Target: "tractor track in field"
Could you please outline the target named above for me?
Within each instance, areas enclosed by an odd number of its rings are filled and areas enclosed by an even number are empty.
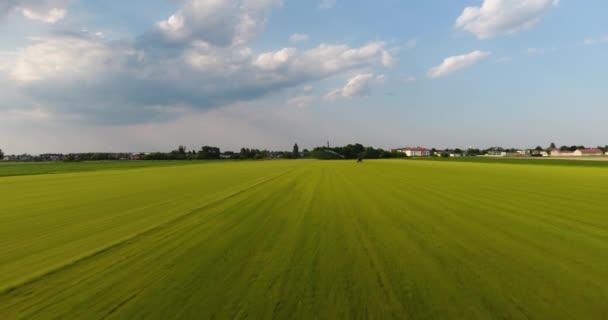
[[[178,223],[202,211],[216,207],[225,201],[234,198],[268,183],[290,174],[299,169],[293,169],[255,183],[220,198],[212,201],[204,205],[193,209],[179,216],[130,236],[85,255],[77,258],[64,264],[48,270],[23,281],[4,288],[0,288],[0,297],[9,295],[21,288],[43,280],[45,278],[85,262],[106,253],[133,243],[144,237],[148,236]]]

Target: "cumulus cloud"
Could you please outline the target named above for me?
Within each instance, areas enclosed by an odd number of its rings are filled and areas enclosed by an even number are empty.
[[[254,37],[264,26],[273,8],[282,4],[282,0],[179,0],[180,6],[179,10],[166,19],[157,23],[157,30],[165,40],[176,43],[198,40],[219,46],[241,45],[246,43]]]
[[[10,74],[11,78],[17,82],[23,84],[40,81],[61,81],[78,80],[89,76],[108,72],[112,69],[119,69],[123,64],[121,60],[126,57],[125,51],[102,42],[82,35],[62,34],[50,37],[40,38],[30,38],[33,44],[18,51],[14,54]]]
[[[295,33],[290,36],[290,41],[293,42],[299,42],[308,41],[309,39],[309,35],[300,33]]]
[[[483,60],[491,55],[491,52],[474,51],[468,54],[453,56],[444,59],[442,63],[439,65],[430,69],[427,74],[429,78],[433,79],[443,77],[455,72],[459,70],[467,68]]]
[[[474,6],[466,7],[455,23],[455,27],[474,34],[480,39],[485,39],[494,37],[503,34],[511,34],[528,29],[537,24],[548,11],[559,4],[558,0],[484,0],[480,7]]]
[[[322,44],[306,49],[285,47],[265,52],[255,52],[249,44],[263,27],[271,9],[281,4],[276,0],[179,0],[179,9],[167,19],[151,26],[149,31],[131,40],[113,40],[88,32],[56,32],[33,38],[23,47],[0,53],[0,85],[3,89],[3,98],[0,102],[0,111],[19,105],[22,109],[33,110],[43,102],[48,113],[56,119],[78,119],[91,122],[117,124],[141,123],[171,119],[186,112],[213,109],[244,101],[250,101],[280,92],[285,89],[307,86],[333,77],[390,67],[397,62],[383,42],[371,42],[357,47],[344,44]],[[303,106],[312,100],[307,90],[302,96],[290,103]],[[346,97],[366,88],[357,88],[354,82],[344,90]]]
[[[0,5],[0,18],[11,13],[17,13],[28,19],[46,23],[53,24],[65,18],[70,0],[4,0]]]
[[[65,114],[79,114],[91,121],[109,123],[131,123],[168,119],[173,115],[170,111],[184,108],[205,110],[237,102],[259,98],[292,87],[300,86],[364,68],[384,67],[387,53],[383,43],[375,42],[359,47],[323,44],[308,50],[285,48],[257,54],[247,46],[217,46],[196,39],[183,48],[161,47],[141,47],[129,42],[114,42],[86,33],[65,33],[30,39],[30,45],[9,54],[5,54],[7,61],[1,65],[3,73],[18,85],[18,90],[35,101],[45,101],[54,112]],[[293,102],[301,105],[306,102],[301,99]]]

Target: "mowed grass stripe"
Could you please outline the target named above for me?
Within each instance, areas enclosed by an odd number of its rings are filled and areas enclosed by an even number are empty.
[[[210,278],[222,281],[226,276],[223,269],[214,269],[224,265],[216,263],[236,255],[241,263],[248,262],[242,255],[250,255],[249,246],[252,245],[249,232],[250,225],[258,225],[258,218],[264,218],[265,210],[252,210],[252,215],[242,215],[240,210],[228,210],[223,206],[200,211],[174,223],[168,224],[121,246],[116,247],[46,277],[31,285],[44,284],[40,286],[47,289],[38,295],[36,303],[27,302],[20,315],[27,314],[27,318],[41,317],[55,309],[65,310],[65,306],[76,305],[85,301],[89,304],[84,315],[102,317],[110,315],[105,313],[128,300],[137,303],[133,296],[138,295],[167,276],[162,273],[174,268],[179,270],[173,275],[177,278],[161,284],[170,287],[176,282],[180,287],[173,291],[176,295],[156,295],[165,291],[164,287],[152,292],[151,300],[159,299],[166,306],[167,299],[189,306],[178,292],[185,291],[210,289],[223,292],[226,288],[220,286],[198,287],[200,280],[210,280],[205,276],[197,276],[196,272],[210,272],[216,276]],[[259,199],[260,191],[249,194],[240,193],[225,204],[245,209],[261,209],[255,199]],[[76,293],[87,288],[94,288],[98,295],[100,290],[113,298],[101,305],[94,298],[80,295]],[[17,298],[10,309],[14,310],[20,307],[19,301],[20,293],[30,290],[30,284],[14,290],[6,295]],[[141,315],[149,313],[159,316],[159,310],[147,308],[134,308]],[[187,312],[187,308],[176,309],[170,305],[166,312],[174,316],[180,312]],[[124,294],[117,292],[116,285],[127,283]],[[56,286],[63,286],[64,291],[58,294],[54,291]],[[95,309],[99,306],[99,314],[91,313],[89,307]],[[76,279],[70,279],[73,274],[86,276]],[[198,251],[201,246],[209,246],[209,250]],[[70,317],[74,316],[79,317],[79,313],[70,313]],[[234,244],[241,244],[244,248],[233,247]],[[45,310],[42,314],[38,314],[38,309]],[[63,282],[67,278],[69,282],[67,286]],[[210,302],[210,310],[216,303]],[[90,277],[91,272],[95,272],[96,276]],[[181,263],[182,257],[186,259],[185,263]],[[27,306],[37,306],[32,310]],[[246,293],[247,289],[238,291]]]
[[[219,167],[213,166],[162,168],[108,173],[94,173],[28,177],[4,178],[20,181],[23,185],[21,190],[0,185],[3,196],[30,194],[28,201],[20,199],[3,202],[0,214],[0,224],[5,232],[0,233],[0,242],[2,253],[0,257],[0,289],[5,289],[41,275],[112,245],[179,216],[215,201],[228,197],[235,192],[293,168],[292,164],[284,162],[270,167],[277,172],[266,172],[267,164],[238,164]],[[60,190],[44,188],[45,182],[60,179],[64,183]],[[52,206],[47,202],[49,198],[63,199]],[[204,177],[212,180],[196,180]]]
[[[11,318],[43,319],[52,318],[273,318],[277,319],[344,318],[450,319],[501,318],[600,319],[608,310],[608,244],[606,205],[601,199],[608,185],[605,169],[411,161],[322,162],[298,161],[293,162],[249,163],[227,169],[232,174],[259,176],[268,181],[228,198],[161,225],[131,240],[0,295],[0,313]],[[175,194],[149,188],[149,197],[159,201],[172,198],[181,191],[197,197],[189,191],[194,185],[206,185],[198,178],[223,179],[202,167],[178,175],[180,183],[172,184]],[[575,197],[588,200],[584,206],[570,205]],[[27,248],[27,238],[15,242]],[[100,211],[87,217],[104,215]],[[173,216],[187,212],[179,209]],[[225,192],[236,190],[228,185]]]

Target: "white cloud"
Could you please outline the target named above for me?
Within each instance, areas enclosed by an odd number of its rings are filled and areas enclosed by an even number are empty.
[[[294,48],[284,48],[278,51],[260,54],[257,58],[253,63],[255,67],[265,70],[276,70],[284,66],[286,66],[295,55],[297,50]]]
[[[23,8],[21,11],[24,17],[29,18],[27,19],[41,21],[46,23],[53,24],[63,19],[66,15],[66,10],[64,9],[53,8],[47,12],[42,12],[32,11],[31,9]]]
[[[188,42],[194,40],[204,41],[219,46],[241,45],[246,43],[262,30],[273,8],[282,5],[282,0],[179,0],[180,6],[179,10],[166,19],[158,22],[157,26],[162,35],[169,41],[178,42]]]
[[[251,100],[279,92],[284,89],[306,85],[332,77],[350,73],[362,69],[383,68],[387,53],[383,43],[375,42],[356,48],[345,45],[334,45],[322,44],[315,48],[300,51],[294,48],[284,48],[274,51],[256,54],[247,46],[218,47],[204,41],[195,41],[183,49],[166,51],[163,47],[138,47],[127,42],[112,42],[91,33],[57,34],[39,38],[32,38],[29,46],[2,54],[3,61],[0,65],[0,76],[9,77],[19,90],[29,96],[27,100],[44,102],[52,110],[67,114],[81,114],[94,121],[127,123],[142,122],[169,117],[176,105],[205,110],[241,101]],[[300,105],[306,101],[297,101]]]
[[[337,4],[337,0],[321,0],[320,5],[319,3],[319,8],[322,9],[329,9],[333,8]]]
[[[15,12],[28,19],[42,22],[52,24],[64,19],[67,13],[67,7],[71,0],[3,0],[3,2],[0,6],[0,18],[5,15]]]
[[[59,36],[46,38],[31,38],[34,44],[18,51],[13,55],[12,66],[10,73],[11,78],[19,83],[45,80],[50,81],[59,80],[75,80],[104,72],[120,67],[125,56],[126,52],[114,47],[110,47],[105,43],[84,37],[68,36]]]
[[[299,69],[304,73],[321,74],[330,74],[337,73],[342,71],[365,66],[370,66],[377,62],[386,68],[391,66],[386,62],[396,62],[390,53],[386,50],[383,42],[373,42],[358,48],[354,48],[344,45],[338,45],[322,44],[316,48],[304,52],[294,64]]]
[[[309,35],[300,33],[294,33],[289,38],[291,42],[299,42],[308,41],[309,39]]]
[[[209,110],[244,101],[251,101],[292,88],[304,88],[303,96],[311,96],[312,85],[333,77],[369,72],[394,65],[397,61],[386,48],[384,42],[373,42],[357,47],[341,44],[321,44],[310,49],[282,48],[266,52],[255,52],[248,44],[260,30],[268,16],[267,10],[281,3],[276,0],[179,0],[180,8],[172,17],[152,27],[150,31],[132,40],[113,41],[90,31],[53,33],[30,40],[24,47],[0,53],[0,85],[4,90],[0,110],[6,110],[17,104],[30,109],[42,103],[59,119],[81,116],[82,121],[110,123],[140,123],[171,119],[173,114],[179,115],[184,110]],[[358,91],[365,91],[365,86],[359,88],[354,83],[344,89],[345,96],[356,95]],[[291,102],[301,105],[307,103],[305,97]],[[207,21],[192,21],[192,17],[209,17]]]
[[[343,88],[330,91],[325,97],[328,100],[334,100],[340,97],[349,98],[368,95],[371,89],[371,86],[375,83],[384,83],[384,75],[380,75],[376,77],[371,73],[367,73],[365,74],[360,74],[356,75],[350,79]]]
[[[483,60],[491,55],[489,52],[475,51],[472,52],[467,54],[449,57],[444,59],[442,63],[439,65],[430,69],[428,72],[428,77],[433,79],[443,77],[448,75],[459,70],[469,67]]]
[[[367,95],[369,92],[371,84],[374,78],[374,74],[362,74],[356,76],[349,80],[349,81],[342,90],[342,95],[345,97],[351,97]]]
[[[475,34],[480,39],[485,39],[494,37],[503,34],[511,34],[528,29],[540,21],[545,13],[559,4],[557,0],[484,0],[480,7],[473,6],[465,8],[455,23],[455,27]]]

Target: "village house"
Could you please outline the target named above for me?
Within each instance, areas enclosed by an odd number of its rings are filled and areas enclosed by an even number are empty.
[[[574,154],[572,151],[566,150],[562,150],[555,148],[551,148],[553,149],[549,149],[551,158],[552,157],[563,157],[574,156]]]
[[[580,149],[573,152],[573,155],[576,156],[600,156],[604,155],[604,152],[602,150],[593,148],[589,148],[585,149]]]
[[[483,156],[492,157],[505,157],[507,156],[507,152],[495,150],[490,150]]]
[[[428,149],[420,147],[416,147],[418,148],[409,148],[393,149],[393,151],[404,153],[409,157],[430,157],[432,152]]]
[[[580,149],[574,151],[566,150],[560,150],[555,148],[549,150],[551,154],[552,157],[578,157],[597,156],[601,156],[605,154],[602,150],[594,148],[590,148]]]

